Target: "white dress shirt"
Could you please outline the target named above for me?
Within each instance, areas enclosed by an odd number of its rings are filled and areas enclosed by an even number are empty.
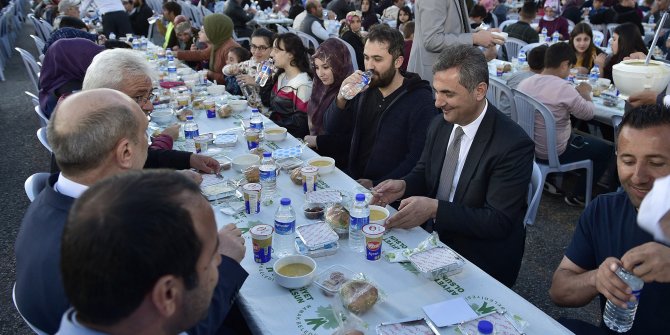
[[[54,190],[59,193],[70,197],[76,199],[80,197],[89,187],[75,182],[65,177],[60,173],[57,181],[54,186]]]
[[[480,114],[474,121],[467,125],[463,126],[455,124],[450,135],[449,142],[449,146],[452,143],[456,127],[461,127],[464,133],[461,139],[459,158],[454,176],[452,185],[448,200],[453,203],[453,200],[460,176],[469,151],[473,142],[475,136],[486,112],[488,107],[488,102],[485,98],[485,104],[483,110]]]
[[[85,0],[82,4],[80,8],[81,13],[86,13],[87,8],[89,7],[92,2],[96,5],[98,13],[101,16],[109,12],[121,11],[125,11],[124,7],[121,0]]]

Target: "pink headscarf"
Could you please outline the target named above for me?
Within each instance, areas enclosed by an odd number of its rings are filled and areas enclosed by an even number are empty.
[[[483,0],[477,3],[485,8],[487,13],[491,12],[496,6],[497,5],[499,1],[497,0]]]

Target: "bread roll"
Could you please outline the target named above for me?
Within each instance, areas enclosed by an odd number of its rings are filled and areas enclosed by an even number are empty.
[[[366,281],[360,280],[352,280],[343,284],[340,289],[340,293],[342,301],[346,308],[354,313],[359,314],[363,313],[370,309],[378,300],[378,291],[376,287]]]

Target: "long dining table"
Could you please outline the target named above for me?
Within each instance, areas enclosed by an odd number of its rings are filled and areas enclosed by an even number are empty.
[[[376,334],[376,328],[380,323],[416,317],[426,317],[421,307],[456,298],[463,298],[478,316],[503,316],[520,330],[517,334],[571,334],[568,330],[538,308],[467,260],[460,273],[432,280],[426,278],[409,263],[392,263],[384,259],[373,261],[367,261],[364,254],[350,250],[347,239],[341,239],[336,254],[315,258],[317,275],[329,267],[339,265],[356,274],[362,273],[379,289],[380,299],[369,311],[352,319],[358,320],[358,329],[366,334]],[[300,226],[317,222],[305,218],[301,209],[306,199],[301,187],[293,184],[287,173],[281,172],[277,179],[277,190],[271,204],[263,204],[259,214],[247,215],[243,211],[225,215],[222,210],[230,209],[231,204],[225,201],[212,201],[218,229],[232,222],[242,230],[247,246],[246,255],[241,264],[250,274],[240,291],[238,300],[243,314],[254,334],[279,334],[330,335],[338,330],[339,324],[334,312],[342,309],[339,297],[327,294],[314,284],[298,289],[286,289],[275,282],[272,267],[276,258],[265,264],[254,263],[252,243],[248,228],[260,223],[273,224],[273,216],[281,197],[289,197],[296,212],[296,225]],[[225,159],[248,153],[247,146],[242,130],[243,122],[250,117],[250,109],[244,112],[235,114],[228,118],[207,118],[204,111],[195,110],[194,120],[199,124],[200,133],[227,134],[237,134],[237,141],[234,146],[224,149],[210,146],[202,153],[220,159]],[[382,250],[386,252],[398,249],[414,248],[430,235],[420,227],[410,229],[392,229],[383,236]],[[335,189],[346,199],[357,193],[369,192],[336,167],[333,172],[320,176],[317,185],[318,189]],[[301,160],[306,161],[319,155],[289,134],[285,140],[276,142],[263,141],[261,145],[264,149],[273,151],[282,148],[302,149]],[[224,179],[238,182],[244,175],[231,169],[222,171]],[[439,334],[460,334],[457,326],[435,328]],[[265,129],[275,127],[272,121],[263,117]],[[186,148],[184,140],[175,142],[176,149]],[[226,98],[218,97],[218,103],[225,103]],[[392,214],[396,211],[388,207]]]

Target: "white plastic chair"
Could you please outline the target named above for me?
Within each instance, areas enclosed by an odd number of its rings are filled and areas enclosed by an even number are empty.
[[[44,189],[49,178],[50,174],[46,172],[40,172],[32,175],[27,178],[24,184],[24,188],[27,196],[31,202],[35,199],[40,192]]]
[[[491,14],[492,20],[492,27],[495,28],[499,27],[499,24],[497,15],[493,14]]]
[[[527,46],[525,45],[529,44],[519,39],[513,38],[509,38],[504,42],[503,46],[506,51],[507,58],[505,60],[509,61],[518,54],[522,47]]]
[[[12,297],[14,304],[15,307],[17,311],[24,321],[36,334],[41,335],[47,335],[47,333],[41,330],[34,326],[29,322],[22,316],[17,304],[16,299],[15,288],[16,290],[16,283],[14,283],[12,293]]]
[[[507,18],[509,19],[505,21],[500,24],[499,28],[501,31],[505,31],[504,30],[507,26],[515,23],[519,21],[515,19],[511,19]]]
[[[47,136],[46,127],[42,127],[37,130],[37,135],[38,139],[43,146],[51,153],[52,153],[52,150],[48,142]]]
[[[39,98],[34,94],[28,91],[24,91],[25,94],[30,98],[33,105],[35,108],[35,106],[39,106]]]
[[[605,41],[604,33],[600,31],[596,30],[592,30],[593,36],[594,41],[598,39],[600,39],[601,42],[600,45],[597,45],[596,43],[596,47],[601,47],[603,43],[604,44],[606,45],[607,41]]]
[[[514,95],[511,88],[508,86],[501,80],[495,77],[489,77],[489,85],[486,96],[489,102],[495,106],[499,108],[501,107],[501,99],[503,96],[507,97],[510,109],[509,114],[505,113],[508,116],[514,121],[517,122],[517,117],[516,106],[514,100]]]
[[[546,44],[543,42],[537,42],[539,43],[534,43],[528,44],[524,46],[520,49],[520,51],[522,50],[527,54],[534,48],[541,45]]]
[[[45,42],[39,37],[31,34],[30,37],[33,39],[40,57],[44,55],[43,52],[43,50],[45,46]]]
[[[238,37],[236,33],[233,30],[232,34],[233,40],[235,40],[238,44],[242,45],[242,41],[247,41],[249,46],[251,43],[251,39],[248,37]]]
[[[543,185],[547,175],[556,172],[565,172],[580,169],[586,169],[586,182],[585,203],[586,207],[590,203],[592,191],[593,170],[592,163],[590,159],[565,164],[561,164],[558,158],[556,138],[555,120],[550,110],[543,104],[532,97],[518,90],[513,89],[514,98],[516,106],[517,116],[517,122],[526,132],[532,138],[534,138],[535,115],[538,111],[545,122],[548,156],[548,164],[537,163],[540,168],[542,176],[540,185]]]
[[[529,187],[528,200],[528,206],[524,220],[524,226],[533,225],[535,221],[541,198],[543,189],[542,174],[541,170],[539,166],[536,162],[533,162],[533,170],[531,180]]]
[[[35,92],[39,92],[39,87],[38,85],[39,81],[39,77],[40,67],[35,59],[32,54],[23,49],[16,47],[15,50],[19,52],[23,60],[23,62],[29,77],[35,88]]]
[[[290,33],[289,32],[289,30],[285,27],[279,24],[276,25],[278,34]]]
[[[35,111],[39,118],[40,122],[40,127],[44,127],[46,130],[46,127],[49,121],[48,117],[42,112],[39,105],[39,101],[38,99],[37,104],[35,107]]]
[[[520,17],[518,13],[507,13],[506,16],[507,20],[519,20]]]
[[[356,53],[353,47],[349,43],[342,39],[338,37],[332,37],[340,41],[346,46],[349,51],[351,59],[352,64],[353,66],[353,70],[356,71],[358,70],[358,65],[357,60]]]
[[[574,29],[575,25],[575,24],[572,20],[566,19],[566,20],[568,23],[569,28],[568,31],[570,32]]]
[[[608,33],[608,37],[607,35],[608,40],[613,37],[614,29],[620,24],[616,23],[609,23],[611,24],[607,24],[606,26]]]
[[[314,51],[318,48],[319,44],[317,40],[313,37],[305,33],[296,30],[295,34],[297,34],[301,39],[305,47],[308,48],[312,47]]]

